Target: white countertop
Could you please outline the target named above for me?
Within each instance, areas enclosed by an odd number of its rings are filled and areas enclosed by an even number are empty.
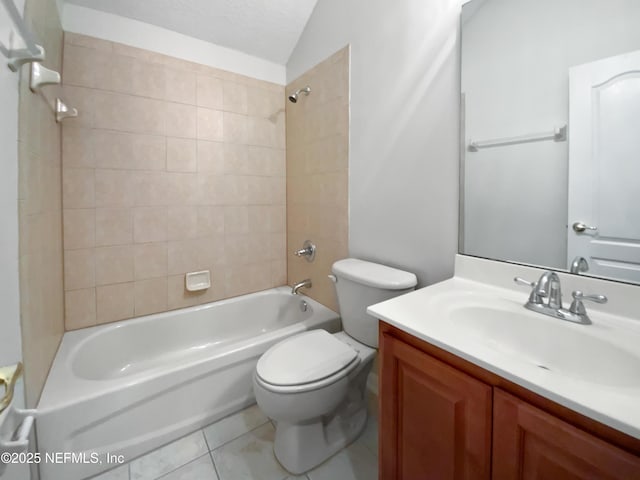
[[[486,260],[464,257],[456,266],[457,277],[369,307],[368,313],[404,331],[445,350],[553,401],[636,438],[640,439],[640,371],[637,372],[637,382],[633,381],[628,385],[596,383],[586,378],[578,378],[540,368],[530,361],[523,360],[516,352],[509,354],[478,340],[473,334],[465,333],[447,317],[449,304],[457,298],[493,298],[510,307],[517,308],[525,303],[528,297],[528,289],[507,288],[486,283],[486,277],[482,282],[476,281],[478,275],[468,274]],[[604,311],[597,311],[588,304],[587,308],[593,320],[593,325],[579,325],[525,310],[525,315],[529,315],[532,322],[562,322],[561,328],[569,329],[574,328],[580,335],[614,341],[616,346],[634,356],[640,355],[640,321],[611,313],[611,305]],[[541,270],[523,266],[505,264],[493,267],[502,276],[511,279],[516,275],[536,279]],[[598,284],[599,280],[586,279],[587,293],[604,293],[590,288],[596,286],[616,298],[615,286]],[[640,288],[622,285],[628,296],[629,288],[635,288],[634,293],[638,296]],[[580,278],[571,278],[566,283],[579,282]],[[469,268],[468,262],[473,263],[473,268]],[[598,359],[589,358],[592,363]],[[631,372],[635,381],[635,371]]]

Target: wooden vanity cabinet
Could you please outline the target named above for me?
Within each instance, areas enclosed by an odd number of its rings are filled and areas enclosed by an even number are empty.
[[[598,479],[617,479],[621,480],[640,479],[640,459],[537,408],[499,389],[495,389],[494,395],[493,432],[493,479],[551,479],[555,480]]]
[[[491,416],[491,387],[457,370],[411,346],[393,337],[385,336],[381,346],[381,370],[383,374],[381,387],[380,432],[381,458],[380,479],[449,479],[488,480],[490,476]]]
[[[380,367],[379,480],[489,480],[548,480],[609,479],[640,480],[640,440],[621,433],[572,411],[389,325],[380,322]]]

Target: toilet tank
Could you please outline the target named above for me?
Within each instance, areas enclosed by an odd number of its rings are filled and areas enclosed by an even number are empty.
[[[332,271],[335,277],[335,287],[344,331],[350,336],[363,343],[372,347],[378,348],[378,319],[369,316],[366,312],[367,307],[414,290],[418,280],[414,274],[390,267],[374,263],[351,258],[338,261],[333,264]]]

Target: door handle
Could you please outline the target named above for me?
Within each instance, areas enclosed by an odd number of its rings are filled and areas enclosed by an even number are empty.
[[[586,231],[586,230],[595,231],[598,229],[596,226],[589,226],[581,222],[575,222],[572,226],[573,230],[577,233],[582,233]]]

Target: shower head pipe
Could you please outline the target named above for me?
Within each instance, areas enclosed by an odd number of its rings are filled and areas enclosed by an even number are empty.
[[[297,103],[300,94],[305,94],[303,95],[307,96],[311,93],[311,89],[308,85],[304,87],[304,88],[296,90],[295,92],[288,97],[289,101],[293,103]]]

